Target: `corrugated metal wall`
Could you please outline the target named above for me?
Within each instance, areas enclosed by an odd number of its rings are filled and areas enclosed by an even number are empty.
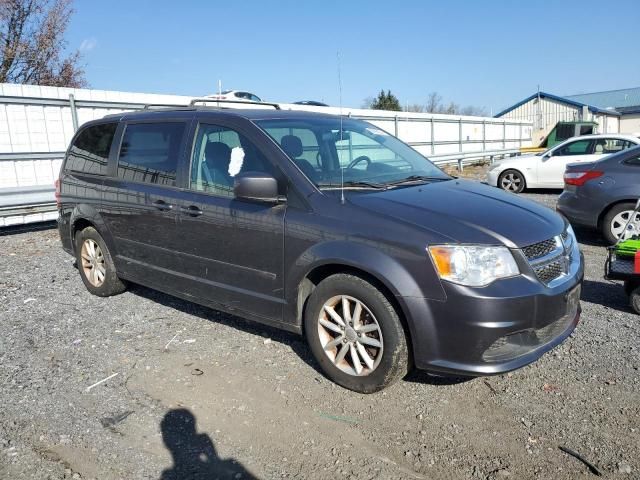
[[[587,113],[586,118],[582,118],[582,109],[578,107],[562,102],[544,97],[539,98],[534,98],[501,116],[506,119],[531,122],[533,126],[534,131],[550,129],[561,121],[576,121],[581,120],[590,121],[594,121],[598,123],[597,133],[619,133],[619,118],[615,115],[597,114]]]

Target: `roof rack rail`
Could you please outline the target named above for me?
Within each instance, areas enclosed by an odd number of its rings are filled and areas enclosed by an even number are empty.
[[[143,110],[149,110],[157,108],[188,108],[190,105],[165,104],[146,104],[143,106]]]
[[[216,103],[221,109],[226,107],[220,107],[219,103],[226,104],[230,103],[233,104],[263,105],[273,107],[277,110],[281,110],[280,105],[276,103],[264,102],[258,102],[246,100],[227,100],[223,99],[201,98],[195,98],[190,101],[190,106],[195,106],[196,103]]]

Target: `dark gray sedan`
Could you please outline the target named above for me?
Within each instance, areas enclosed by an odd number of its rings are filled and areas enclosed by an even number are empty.
[[[566,216],[573,225],[589,227],[600,230],[607,241],[613,244],[624,231],[624,239],[640,233],[640,215],[636,214],[636,218],[630,224],[628,221],[634,210],[636,202],[640,196],[640,147],[635,147],[609,156],[596,162],[568,165],[564,174],[565,188],[558,201],[557,210]]]

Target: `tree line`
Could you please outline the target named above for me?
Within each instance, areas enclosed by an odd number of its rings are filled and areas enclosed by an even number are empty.
[[[431,92],[428,96],[424,104],[415,103],[402,106],[398,98],[389,90],[385,91],[381,90],[377,97],[370,97],[366,99],[363,104],[363,108],[382,110],[446,114],[477,116],[487,116],[488,113],[486,107],[468,106],[462,106],[454,102],[443,103],[443,97],[436,92]]]

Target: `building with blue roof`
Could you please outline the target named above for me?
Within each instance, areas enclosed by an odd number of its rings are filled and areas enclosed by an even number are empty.
[[[623,89],[561,96],[542,91],[537,92],[495,115],[500,118],[529,121],[533,123],[534,136],[533,141],[541,139],[559,122],[597,122],[596,132],[601,133],[617,133],[640,134],[640,87]]]

